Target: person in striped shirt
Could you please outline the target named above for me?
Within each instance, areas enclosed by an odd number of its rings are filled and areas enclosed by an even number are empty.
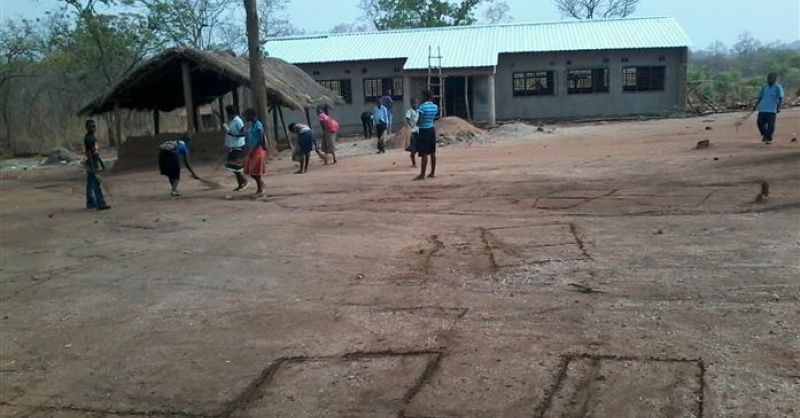
[[[419,131],[417,145],[417,151],[421,159],[420,174],[413,180],[424,180],[429,157],[430,157],[431,169],[428,178],[434,178],[436,166],[436,143],[435,120],[438,115],[438,106],[432,102],[432,95],[430,91],[426,90],[422,93],[424,102],[418,107],[419,117],[418,123]]]

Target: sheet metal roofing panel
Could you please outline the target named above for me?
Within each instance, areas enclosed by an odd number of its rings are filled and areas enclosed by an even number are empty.
[[[568,51],[589,50],[688,47],[691,43],[688,36],[674,18],[638,18],[628,19],[582,21],[432,28],[375,32],[273,38],[268,40],[266,49],[270,56],[278,57],[295,64],[392,59],[407,59],[403,68],[407,70],[424,69],[428,67],[428,46],[440,47],[443,55],[442,66],[448,68],[488,67],[496,65],[499,53]]]

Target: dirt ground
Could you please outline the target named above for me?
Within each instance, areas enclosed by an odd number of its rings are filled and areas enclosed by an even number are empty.
[[[295,175],[287,158],[270,165],[267,199],[225,198],[229,191],[207,189],[185,177],[182,199],[169,198],[167,182],[153,170],[108,175],[114,210],[99,213],[82,209],[83,177],[77,167],[7,175],[0,182],[0,281],[0,415],[43,417],[789,417],[800,415],[800,144],[789,140],[800,128],[800,109],[781,113],[776,144],[760,145],[751,119],[738,133],[733,124],[743,113],[695,118],[557,126],[554,132],[484,144],[441,147],[436,179],[416,183],[405,152],[342,158],[334,167],[314,162],[308,175]],[[232,188],[231,177],[204,164],[198,171]],[[763,180],[770,184],[768,201],[754,203]],[[694,151],[696,141],[710,138],[712,147]]]

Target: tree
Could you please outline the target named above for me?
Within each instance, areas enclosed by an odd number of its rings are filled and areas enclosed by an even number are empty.
[[[510,14],[510,6],[504,1],[496,1],[491,3],[487,8],[484,13],[484,18],[485,22],[490,24],[507,23],[512,22],[513,18]]]
[[[166,38],[174,45],[182,47],[190,47],[203,50],[212,48],[217,42],[223,31],[227,30],[225,19],[231,16],[236,9],[235,5],[240,3],[236,0],[137,0],[148,10],[153,21],[158,22],[162,27]]]
[[[327,32],[329,33],[349,33],[368,32],[371,28],[369,24],[362,22],[353,22],[349,23],[341,23],[336,25]]]
[[[477,20],[474,15],[477,6],[483,3],[488,3],[492,0],[461,0],[457,2],[445,0],[361,0],[361,7],[367,18],[380,30],[426,27],[457,26],[474,24]]]
[[[737,42],[733,46],[733,50],[738,56],[742,57],[746,57],[750,56],[760,48],[762,44],[758,40],[754,38],[750,32],[745,31],[739,35]]]
[[[16,80],[31,77],[36,59],[40,57],[43,46],[42,40],[34,27],[34,22],[27,20],[18,21],[7,20],[0,29],[0,83],[0,116],[5,127],[4,137],[0,144],[7,146],[11,151],[16,151],[16,138],[13,137],[11,115],[11,98],[14,92],[10,85]]]
[[[262,63],[261,44],[259,38],[260,33],[259,29],[258,14],[257,8],[254,0],[244,0],[249,56],[251,89],[252,97],[259,119],[264,124],[266,136],[270,137],[267,127],[268,115],[268,111],[267,94]],[[271,138],[267,142],[267,146],[271,156],[276,151],[276,147]]]
[[[303,31],[295,27],[284,13],[289,0],[258,0],[258,11],[260,23],[260,36],[262,44],[266,42],[268,38],[280,36],[299,34]]]
[[[131,6],[134,0],[62,0],[73,12],[76,23],[69,42],[65,46],[84,63],[93,67],[102,74],[103,87],[108,88],[147,56],[163,46],[163,41],[160,35],[166,30],[165,21],[154,16],[130,12],[122,12],[115,14],[102,14],[97,11],[97,5],[111,6],[116,5]],[[121,112],[114,112],[115,124],[117,128],[113,132],[109,130],[109,145],[114,146],[121,142]]]
[[[637,7],[641,0],[554,0],[558,9],[563,15],[577,19],[614,18],[625,18],[635,13]]]

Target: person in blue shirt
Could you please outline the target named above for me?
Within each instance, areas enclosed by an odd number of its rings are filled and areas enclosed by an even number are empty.
[[[256,199],[264,197],[264,186],[262,176],[266,174],[266,146],[264,134],[264,126],[258,119],[257,113],[252,109],[245,110],[245,119],[250,123],[245,143],[245,147],[247,150],[247,157],[244,169],[244,174],[253,178],[257,186],[256,192],[252,197]]]
[[[439,109],[437,105],[433,103],[431,92],[427,90],[423,92],[423,103],[418,107],[419,117],[418,121],[419,131],[416,149],[421,159],[420,174],[413,180],[424,180],[429,156],[431,163],[431,169],[428,178],[434,178],[436,166],[436,143],[435,120],[438,117]]]
[[[389,89],[385,89],[383,95],[379,99],[382,105],[386,108],[387,112],[387,131],[386,133],[388,137],[392,134],[393,122],[393,106],[394,102],[392,96],[392,91]]]
[[[767,84],[762,86],[754,110],[758,111],[757,125],[762,138],[763,143],[768,144],[772,143],[776,125],[777,115],[780,111],[784,95],[783,87],[777,83],[777,74],[771,72],[767,77]]]
[[[382,103],[380,99],[376,99],[375,106],[372,111],[372,116],[376,131],[377,139],[377,153],[380,154],[385,153],[385,148],[384,144],[385,138],[384,136],[387,130],[389,122],[388,110]]]
[[[194,179],[199,179],[190,164],[188,156],[189,152],[188,145],[191,139],[184,134],[181,138],[164,142],[159,147],[159,157],[158,162],[160,173],[168,178],[171,188],[170,196],[177,197],[181,196],[178,187],[180,179],[180,170],[181,172],[179,157],[182,157],[184,164]]]

